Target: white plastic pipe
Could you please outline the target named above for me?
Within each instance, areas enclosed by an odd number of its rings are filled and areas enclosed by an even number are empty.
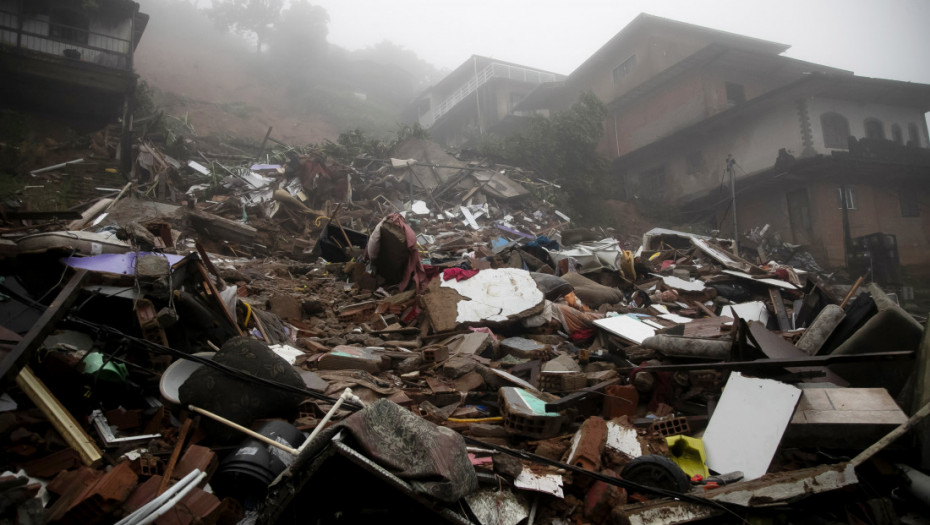
[[[181,490],[172,498],[170,500],[140,521],[137,525],[146,525],[153,522],[172,508],[182,499],[198,485],[200,481],[206,477],[206,472],[202,472],[195,478],[196,479]]]
[[[352,393],[351,389],[347,387],[324,417],[315,428],[308,438],[297,448],[297,456],[311,443],[328,422],[345,400],[350,399],[361,405],[363,404],[359,398]]]
[[[206,474],[196,468],[160,495],[144,505],[115,524],[118,525],[136,525],[142,519],[160,506],[175,494],[189,484],[201,474]]]

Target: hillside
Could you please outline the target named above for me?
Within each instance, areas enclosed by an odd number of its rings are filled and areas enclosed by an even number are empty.
[[[273,127],[273,138],[291,144],[317,143],[325,139],[334,140],[341,131],[358,128],[374,135],[382,135],[396,129],[402,107],[415,93],[416,77],[401,85],[398,96],[397,82],[378,74],[372,75],[371,58],[330,46],[326,58],[319,63],[295,63],[293,52],[286,59],[267,50],[261,55],[256,54],[254,46],[241,37],[221,32],[202,11],[185,2],[161,0],[145,2],[142,8],[152,16],[135,56],[135,69],[157,105],[168,114],[188,122],[196,134],[261,141],[268,128]],[[389,100],[375,94],[387,84],[395,96]],[[381,72],[397,71],[402,68],[387,66]]]

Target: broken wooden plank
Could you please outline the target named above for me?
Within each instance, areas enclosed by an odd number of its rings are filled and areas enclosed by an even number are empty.
[[[620,381],[619,377],[596,384],[592,386],[572,393],[554,402],[546,403],[545,408],[546,411],[557,412],[565,409],[582,401],[588,397],[602,390],[608,386],[618,383]]]
[[[72,448],[78,453],[82,462],[88,466],[96,466],[102,460],[102,453],[93,440],[83,429],[69,412],[48,389],[42,381],[37,378],[28,366],[22,368],[16,378],[16,383],[46,416],[55,428],[68,444]]]
[[[749,322],[749,331],[755,340],[763,354],[770,358],[802,359],[809,357],[807,353],[786,341],[780,336],[768,330],[761,323]],[[820,373],[824,373],[826,381],[842,387],[848,386],[849,382],[826,368],[822,367],[791,367],[785,369],[793,373],[814,371]]]
[[[769,288],[768,291],[775,311],[780,331],[784,332],[792,329],[791,323],[787,315],[787,312],[780,291],[773,288]]]

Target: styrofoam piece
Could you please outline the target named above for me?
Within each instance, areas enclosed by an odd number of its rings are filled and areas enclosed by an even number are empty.
[[[743,472],[745,480],[753,480],[765,475],[801,396],[801,389],[775,380],[746,377],[735,371],[730,376],[703,436],[708,467],[718,473]]]
[[[767,285],[791,290],[798,290],[800,288],[792,283],[772,278],[756,278],[749,274],[733,270],[723,270],[723,273],[739,277],[756,282],[767,284]]]
[[[509,316],[521,313],[544,302],[544,297],[528,271],[510,268],[484,270],[469,279],[460,281],[452,280],[443,281],[441,286],[455,289],[459,294],[467,299],[458,301],[456,323],[488,321],[506,321]]]
[[[297,357],[304,355],[305,352],[292,346],[284,344],[277,344],[269,346],[269,347],[274,353],[286,361],[291,365],[295,365]]]
[[[765,303],[758,301],[743,303],[732,305],[727,305],[721,310],[720,317],[729,317],[733,319],[737,319],[737,316],[745,321],[758,321],[764,325],[768,323],[769,315]]]
[[[685,291],[702,292],[705,287],[705,283],[700,280],[686,280],[673,276],[663,276],[655,274],[651,274],[649,275],[662,278],[665,285],[678,290]]]
[[[631,316],[623,315],[594,320],[596,326],[630,341],[640,344],[647,338],[655,335],[655,329]]]

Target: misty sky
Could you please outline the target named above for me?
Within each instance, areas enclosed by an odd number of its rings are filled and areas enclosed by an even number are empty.
[[[930,0],[777,0],[764,3],[754,0],[455,0],[310,0],[326,9],[330,16],[328,42],[352,50],[366,47],[386,39],[405,47],[436,67],[454,69],[474,53],[567,75],[641,12],[791,45],[785,56],[854,71],[857,75],[930,83],[930,29]]]

